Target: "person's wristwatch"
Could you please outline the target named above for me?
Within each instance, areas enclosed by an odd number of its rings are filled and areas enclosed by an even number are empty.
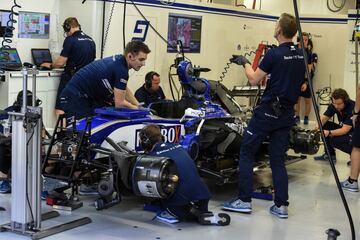
[[[360,111],[358,112],[357,113],[354,109],[353,111],[353,115],[360,115]]]

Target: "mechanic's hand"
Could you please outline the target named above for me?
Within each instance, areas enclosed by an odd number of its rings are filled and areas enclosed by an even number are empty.
[[[39,66],[44,67],[50,69],[52,68],[52,64],[50,63],[45,63],[47,62],[43,63]]]
[[[307,84],[308,83],[303,83],[301,87],[301,91],[303,92],[306,91],[307,87],[308,87]]]
[[[326,137],[328,137],[330,133],[330,131],[328,130],[323,130],[325,138]]]
[[[242,55],[233,55],[233,56],[230,60],[231,63],[234,63],[240,65],[245,66],[246,62],[247,63],[251,64],[248,59],[247,59]]]

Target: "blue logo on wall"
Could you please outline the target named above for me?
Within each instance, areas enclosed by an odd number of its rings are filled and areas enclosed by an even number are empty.
[[[140,41],[144,42],[146,39],[148,31],[149,26],[149,22],[147,21],[141,20],[137,20],[134,31],[134,35],[136,35],[136,38],[135,36],[131,39],[133,40]]]

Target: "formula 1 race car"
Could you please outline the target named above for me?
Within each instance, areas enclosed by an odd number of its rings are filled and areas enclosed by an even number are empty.
[[[101,180],[98,188],[103,202],[98,204],[103,207],[115,202],[111,197],[114,190],[118,193],[117,200],[122,192],[130,190],[143,196],[165,197],[172,192],[176,184],[176,172],[173,168],[169,159],[150,160],[151,164],[146,160],[153,159],[140,154],[142,150],[139,143],[139,132],[146,124],[155,124],[159,125],[166,142],[180,143],[195,161],[201,175],[216,179],[218,184],[222,184],[235,181],[238,168],[238,161],[243,131],[246,127],[251,112],[242,110],[231,97],[227,97],[228,93],[226,87],[219,83],[201,78],[199,73],[210,70],[205,68],[193,68],[191,62],[183,61],[178,65],[177,73],[184,92],[181,101],[167,101],[154,103],[147,109],[141,109],[135,110],[110,107],[96,109],[96,115],[91,118],[74,121],[70,127],[62,129],[59,118],[43,164],[43,174],[48,177],[56,178],[74,183],[83,180],[86,176],[95,175]],[[309,154],[314,154],[318,151],[320,136],[318,132],[301,129],[294,126],[291,132],[290,146],[296,153]],[[267,142],[263,142],[254,166],[255,169],[268,166],[267,155]],[[154,191],[143,190],[140,183],[145,181],[149,182],[153,181]],[[289,163],[303,159],[303,157],[289,158]],[[48,171],[55,161],[57,170]],[[148,171],[153,172],[152,179],[148,179],[151,174],[143,174]],[[138,169],[142,169],[142,174],[137,173]],[[143,168],[136,168],[139,164]]]

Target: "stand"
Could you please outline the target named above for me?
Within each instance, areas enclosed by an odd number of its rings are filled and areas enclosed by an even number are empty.
[[[83,225],[91,222],[90,218],[86,217],[70,222],[52,227],[47,229],[41,229],[41,221],[58,216],[58,212],[54,211],[41,215],[41,151],[42,109],[35,106],[36,92],[36,76],[38,73],[35,66],[33,69],[24,68],[21,72],[23,76],[23,101],[22,108],[20,113],[13,112],[9,113],[12,126],[12,171],[11,222],[7,224],[2,225],[0,231],[9,231],[20,234],[29,236],[33,239],[39,239],[45,237]],[[27,100],[27,81],[29,75],[32,75],[32,86],[33,94],[32,107],[28,107]]]

